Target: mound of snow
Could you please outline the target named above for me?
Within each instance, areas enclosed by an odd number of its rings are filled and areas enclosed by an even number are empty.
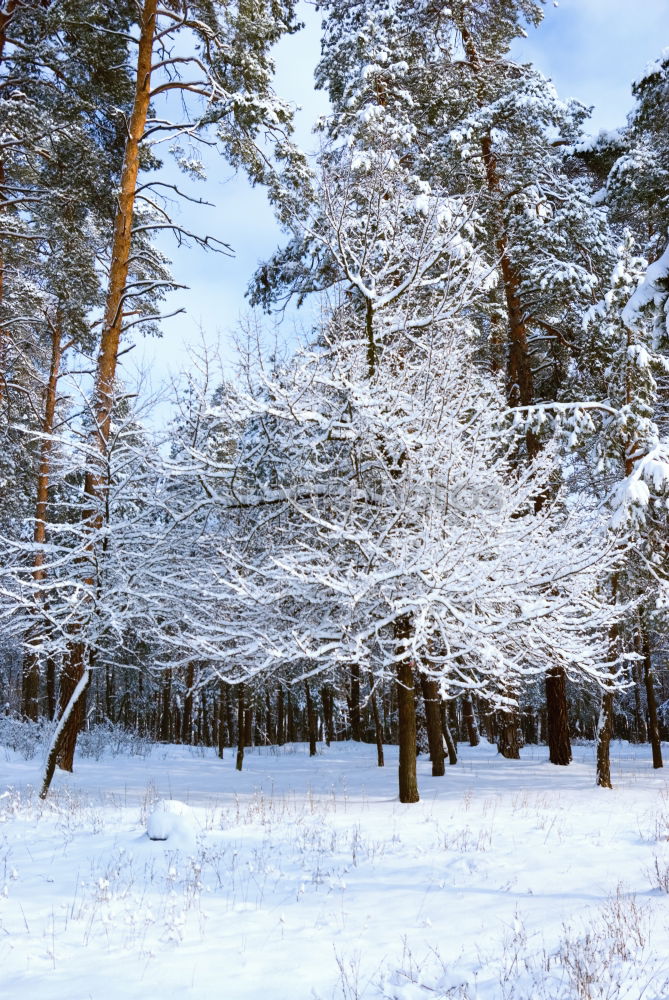
[[[171,846],[190,846],[194,844],[198,828],[198,824],[193,810],[186,804],[178,800],[160,800],[155,806],[149,817],[147,825],[147,835],[151,841],[169,841]]]

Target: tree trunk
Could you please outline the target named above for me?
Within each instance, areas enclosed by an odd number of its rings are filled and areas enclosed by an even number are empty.
[[[171,711],[171,671],[166,669],[163,679],[162,688],[160,730],[160,738],[162,742],[169,743],[172,736],[170,721]]]
[[[607,685],[602,692],[600,712],[597,729],[596,784],[601,787],[612,788],[610,766],[610,744],[613,733],[613,715],[614,693],[613,689]],[[609,629],[609,647],[611,662],[611,674],[615,673],[619,652],[619,625],[615,623]],[[611,586],[612,602],[616,604],[618,597],[618,574],[613,574],[611,578]]]
[[[331,689],[328,684],[324,684],[321,691],[321,698],[324,721],[325,738],[326,746],[330,747],[331,744],[334,739],[333,724],[333,697]]]
[[[120,187],[116,197],[116,210],[105,306],[95,380],[93,409],[94,429],[92,436],[92,451],[98,453],[99,460],[89,459],[84,484],[84,492],[88,509],[83,518],[89,540],[87,547],[92,556],[95,545],[95,535],[103,525],[103,515],[99,506],[105,492],[104,460],[109,442],[120,338],[123,326],[125,293],[131,255],[134,208],[140,159],[140,143],[144,133],[150,100],[153,46],[155,38],[157,0],[144,0],[141,13],[135,91],[132,111],[128,121]],[[64,746],[74,748],[77,736],[77,713],[71,713],[67,724],[69,731],[64,740]],[[69,659],[73,670],[80,657],[70,655]],[[95,587],[95,579],[89,577],[85,582],[89,588]],[[83,677],[83,672],[70,678],[76,683]],[[75,637],[74,645],[81,645],[81,640]],[[62,759],[69,760],[69,753]]]
[[[50,656],[47,661],[46,668],[46,681],[47,711],[48,717],[51,721],[55,718],[56,710],[56,661]]]
[[[376,694],[374,686],[374,678],[370,671],[369,681],[370,685],[370,700],[375,731],[375,739],[377,751],[377,766],[384,767],[383,732]]]
[[[316,756],[317,752],[317,718],[308,681],[305,681],[305,690],[307,714],[309,743],[310,756]]]
[[[425,717],[430,758],[432,765],[432,776],[443,776],[445,772],[441,719],[441,701],[438,682],[419,670],[422,693],[425,710]]]
[[[350,703],[351,735],[353,740],[359,742],[361,739],[361,722],[360,699],[360,669],[359,664],[353,663],[350,667]]]
[[[271,700],[269,689],[267,687],[265,696],[266,712],[266,740],[267,744],[272,745],[276,744],[277,727],[273,716]]]
[[[225,705],[227,729],[228,741],[228,745],[232,748],[235,744],[236,733],[235,731],[234,708],[232,691],[226,683],[226,690]]]
[[[446,709],[446,705],[442,702],[440,709],[441,733],[443,737],[442,746],[445,744],[449,759],[449,766],[453,766],[457,764],[457,745],[450,728],[448,722]]]
[[[597,786],[612,789],[610,766],[610,744],[612,736],[613,706],[614,695],[612,691],[605,690],[602,695],[600,714],[597,735],[596,782]]]
[[[507,759],[520,759],[520,748],[518,736],[518,719],[516,711],[512,711],[500,711],[496,713],[497,727],[497,748],[500,755]]]
[[[403,615],[395,622],[394,633],[397,644],[397,655],[403,658],[398,662],[396,683],[398,704],[399,728],[399,797],[401,803],[413,803],[419,801],[416,768],[416,714],[415,710],[413,664],[407,657],[406,647],[412,631],[411,620],[408,615]]]
[[[62,770],[72,772],[77,737],[82,728],[85,717],[86,694],[89,684],[85,685],[73,705],[71,703],[74,693],[80,688],[82,679],[86,672],[90,673],[90,661],[87,671],[86,662],[87,652],[83,643],[76,640],[69,645],[61,672],[60,693],[61,717],[59,726],[61,733],[56,762],[57,766]],[[67,711],[67,721],[62,722]]]
[[[478,746],[480,742],[480,738],[476,721],[472,700],[469,694],[463,695],[463,703],[462,707],[463,717],[467,731],[470,746],[474,747]]]
[[[244,742],[247,747],[252,747],[254,744],[254,724],[255,709],[253,693],[247,703],[245,714],[245,731]]]
[[[244,701],[244,685],[239,683],[238,690],[238,719],[237,723],[238,735],[237,737],[238,741],[236,759],[236,769],[241,772],[243,765],[245,735],[246,731]]]
[[[72,692],[53,735],[47,758],[40,795],[40,799],[45,799],[48,793],[59,758],[62,754],[69,720],[72,713],[81,714],[81,705],[85,702],[86,694],[92,677],[90,667],[85,666],[80,680]]]
[[[279,746],[283,746],[285,742],[285,738],[284,734],[285,730],[284,692],[283,688],[280,684],[277,699],[277,743]]]
[[[644,683],[644,668],[637,663],[634,667],[633,671],[634,685],[634,712],[633,735],[630,742],[641,744],[648,742],[649,736],[642,706],[641,690]],[[640,636],[638,641],[641,642]]]
[[[654,682],[650,642],[647,628],[644,621],[641,626],[642,648],[644,660],[644,680],[646,692],[648,711],[649,735],[652,748],[653,768],[658,769],[663,767],[663,763]]]
[[[218,718],[217,745],[217,752],[220,759],[224,758],[226,715],[226,710],[228,694],[228,686],[223,680],[219,680],[219,687]]]
[[[294,700],[290,691],[287,691],[287,722],[288,742],[294,743],[296,740],[295,723]]]
[[[193,744],[193,690],[195,681],[194,666],[190,661],[187,666],[186,683],[182,721],[181,740],[184,744]]]
[[[566,676],[563,667],[554,667],[548,670],[545,678],[547,731],[549,751],[549,759],[552,764],[565,766],[569,764],[572,758],[567,709],[566,686]]]
[[[105,716],[112,723],[116,721],[115,716],[115,673],[112,665],[107,665],[105,669]]]

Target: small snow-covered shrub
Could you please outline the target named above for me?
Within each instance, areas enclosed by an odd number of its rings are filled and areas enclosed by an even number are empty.
[[[650,880],[654,889],[659,890],[669,895],[669,865],[666,860],[663,860],[656,854],[654,858],[653,868],[649,872]]]
[[[47,720],[41,720],[37,722],[24,721],[11,716],[1,716],[0,721],[0,745],[18,753],[27,760],[33,759],[44,746],[52,724]]]
[[[157,802],[148,819],[147,826],[147,835],[151,841],[169,841],[171,846],[188,848],[194,846],[195,841],[198,830],[198,824],[193,810],[186,804],[177,800],[162,800]]]
[[[104,756],[134,756],[145,757],[150,753],[151,745],[147,739],[137,733],[106,721],[90,727],[80,734],[77,745],[78,750],[82,757],[94,759],[98,762]]]

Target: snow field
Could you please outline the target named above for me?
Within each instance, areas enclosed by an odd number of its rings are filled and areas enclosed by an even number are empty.
[[[460,762],[439,779],[430,777],[428,761],[420,759],[421,803],[402,806],[396,799],[397,748],[387,747],[387,768],[376,768],[374,746],[337,743],[310,760],[305,746],[247,751],[243,773],[236,773],[231,752],[224,759],[186,747],[154,747],[148,756],[78,760],[74,776],[59,774],[47,802],[37,799],[40,765],[5,751],[0,770],[0,997],[52,1000],[184,998],[242,1000],[412,1000],[449,997],[494,1000],[667,1000],[669,971],[669,785],[662,772],[652,772],[648,748],[617,744],[613,752],[614,791],[594,788],[593,748],[577,747],[573,766],[557,769],[546,762],[546,748],[526,747],[520,761],[503,761],[487,743],[476,749],[460,746]],[[145,830],[163,801],[157,815],[178,820],[165,841],[150,841]]]

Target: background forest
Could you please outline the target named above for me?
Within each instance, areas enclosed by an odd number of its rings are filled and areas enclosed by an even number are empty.
[[[332,111],[317,124],[321,151],[312,165],[292,140],[292,107],[273,92],[271,46],[299,28],[292,0],[98,2],[5,0],[0,11],[0,689],[4,741],[23,739],[27,722],[49,745],[43,795],[57,767],[71,771],[78,733],[93,726],[121,727],[154,740],[236,748],[241,769],[245,746],[351,739],[399,747],[400,801],[417,802],[416,751],[429,752],[435,777],[457,761],[457,742],[487,736],[504,757],[516,758],[523,743],[545,744],[552,764],[569,765],[573,739],[597,740],[597,782],[610,787],[609,744],[613,736],[652,745],[652,763],[662,767],[661,740],[669,738],[669,678],[667,667],[669,456],[666,421],[669,360],[669,49],[637,79],[625,127],[588,138],[588,108],[560,97],[538,70],[510,58],[513,40],[541,24],[543,5],[535,0],[369,0],[319,2],[324,27],[316,84],[328,94]],[[203,173],[200,147],[266,188],[287,239],[250,279],[249,301],[256,309],[240,332],[235,370],[223,372],[204,348],[183,376],[164,427],[150,419],[148,395],[125,383],[118,361],[142,335],[159,333],[167,293],[175,289],[161,236],[224,255],[230,251],[214,234],[191,232],[175,206],[188,198],[164,164],[173,160],[191,179]],[[308,300],[318,318],[295,349],[274,344],[262,316]]]

